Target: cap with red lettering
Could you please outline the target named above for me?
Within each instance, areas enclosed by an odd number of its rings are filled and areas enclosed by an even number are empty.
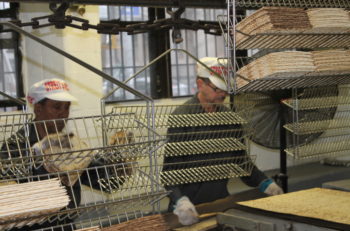
[[[214,57],[205,57],[200,59],[200,61],[206,65],[207,67],[206,67],[197,61],[197,76],[204,78],[208,78],[215,86],[224,91],[227,91],[227,86],[223,76],[227,75],[227,69],[226,65],[227,63],[227,59],[220,58]],[[207,68],[208,66],[211,70]],[[212,73],[215,72],[216,74]]]
[[[77,101],[77,99],[69,93],[69,88],[67,83],[61,79],[55,78],[51,79],[48,79],[40,81],[32,85],[29,90],[27,95],[27,99],[30,104],[35,104],[40,101],[46,98],[59,101]]]

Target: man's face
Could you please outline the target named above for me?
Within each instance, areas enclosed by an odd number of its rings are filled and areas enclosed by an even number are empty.
[[[209,103],[209,104],[213,103],[214,104],[219,104],[223,103],[225,99],[228,94],[227,92],[222,90],[218,88],[209,81],[198,80],[202,82],[201,84],[198,84],[198,91],[201,95],[202,93],[203,98],[205,101],[205,103]]]
[[[62,131],[65,125],[65,121],[60,119],[67,119],[69,116],[69,112],[71,103],[70,102],[51,100],[52,99],[48,99],[44,102],[35,104],[34,113],[35,113],[35,117],[37,121],[44,120],[55,120],[55,122],[46,122],[46,128],[49,134],[57,132]]]

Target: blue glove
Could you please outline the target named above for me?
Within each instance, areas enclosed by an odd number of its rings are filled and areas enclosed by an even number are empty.
[[[284,193],[282,189],[271,179],[270,178],[265,180],[260,183],[259,190],[264,193],[271,196],[273,195],[277,195],[282,194]]]

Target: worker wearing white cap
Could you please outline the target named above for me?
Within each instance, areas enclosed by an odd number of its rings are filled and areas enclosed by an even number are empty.
[[[47,139],[48,136],[52,136],[51,141],[60,134],[64,135],[63,130],[66,124],[65,119],[68,119],[70,107],[72,101],[78,101],[75,97],[71,95],[68,85],[65,81],[61,79],[53,78],[40,81],[31,86],[27,94],[27,98],[29,105],[33,107],[34,113],[34,122],[28,122],[28,124],[19,130],[7,140],[5,145],[1,148],[0,158],[5,159],[17,158],[26,154],[29,146],[35,151],[35,155],[46,155],[40,152],[44,148],[40,148],[40,144]],[[82,171],[78,181],[73,182],[64,180],[72,177],[64,177],[67,175],[61,173],[54,175],[59,171],[49,167],[50,161],[35,165],[30,170],[30,175],[35,176],[32,180],[45,180],[50,172],[50,177],[59,176],[62,184],[66,189],[70,202],[67,207],[74,208],[80,204],[81,196],[81,183],[100,190],[97,175],[100,177],[105,177],[104,170],[89,171],[89,176],[86,171]],[[63,219],[54,219],[41,223],[10,229],[15,231],[22,230],[28,231],[31,230],[37,230],[50,227],[50,231],[51,230],[69,231],[75,230],[74,225],[70,224],[73,220],[68,215]],[[14,169],[10,169],[6,172],[0,172],[1,177],[13,178],[27,176],[26,170],[30,166],[19,166]],[[98,160],[85,159],[89,162],[87,164],[84,159],[77,164],[83,163],[92,167],[104,165],[102,160]],[[79,143],[73,133],[69,135],[70,143],[68,144]],[[58,225],[63,226],[59,228],[51,228]],[[62,161],[65,164],[73,164]],[[60,142],[60,146],[64,145]],[[86,167],[82,167],[84,170]]]
[[[227,91],[227,86],[223,76],[227,75],[226,63],[226,59],[220,59],[213,57],[206,57],[199,60],[207,66],[205,66],[198,62],[197,65],[197,80],[196,80],[198,91],[197,97],[206,112],[211,112],[215,111],[215,106],[218,104],[222,104],[228,94]]]
[[[34,107],[35,121],[48,120],[65,119],[69,117],[69,113],[70,107],[72,101],[78,101],[75,97],[70,94],[70,90],[67,83],[63,79],[53,78],[40,81],[32,85],[29,90],[27,96],[28,103]],[[55,124],[50,122],[45,123],[46,129],[42,124],[38,123],[37,126],[39,137],[42,138],[48,134],[45,133],[52,133],[59,132],[63,129],[64,125],[64,120],[57,120]]]
[[[198,92],[190,99],[174,110],[173,114],[192,114],[228,111],[231,110],[223,105],[224,99],[228,96],[226,83],[223,77],[227,72],[225,60],[214,57],[206,57],[201,59],[197,64],[197,77],[196,81]],[[202,182],[191,183],[165,187],[171,191],[170,198],[169,211],[173,211],[178,217],[180,223],[184,225],[190,225],[198,221],[198,214],[194,205],[209,202],[229,196],[227,188],[228,179],[217,180]],[[168,142],[177,142],[198,140],[204,134],[216,134],[221,138],[225,138],[233,134],[225,131],[230,129],[234,130],[240,127],[236,126],[226,125],[216,125],[213,126],[175,127],[168,128]],[[192,167],[193,161],[214,160],[220,158],[227,158],[246,155],[244,151],[234,151],[230,152],[221,152],[190,155],[183,154],[175,156],[165,156],[163,171],[167,171]],[[259,187],[260,191],[270,195],[275,195],[283,193],[282,189],[271,179],[269,178],[254,165],[250,176],[240,178],[244,183],[252,187]]]

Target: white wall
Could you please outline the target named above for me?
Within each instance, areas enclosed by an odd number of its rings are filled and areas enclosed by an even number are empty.
[[[100,100],[102,96],[102,78],[64,57],[47,48],[35,41],[27,37],[22,37],[21,41],[23,56],[23,71],[25,92],[34,83],[40,80],[48,78],[60,78],[67,81],[71,89],[72,94],[78,98],[79,102],[72,105],[71,116],[95,114],[100,112]],[[101,56],[100,35],[94,31],[84,31],[74,28],[56,29],[52,26],[36,29],[29,27],[25,28],[25,30],[89,64],[101,70]],[[47,3],[20,3],[20,19],[24,22],[28,22],[34,17],[52,14]],[[86,6],[86,12],[83,16],[74,15],[86,19],[91,23],[96,24],[99,20],[99,6]],[[41,25],[48,21],[40,20]]]

